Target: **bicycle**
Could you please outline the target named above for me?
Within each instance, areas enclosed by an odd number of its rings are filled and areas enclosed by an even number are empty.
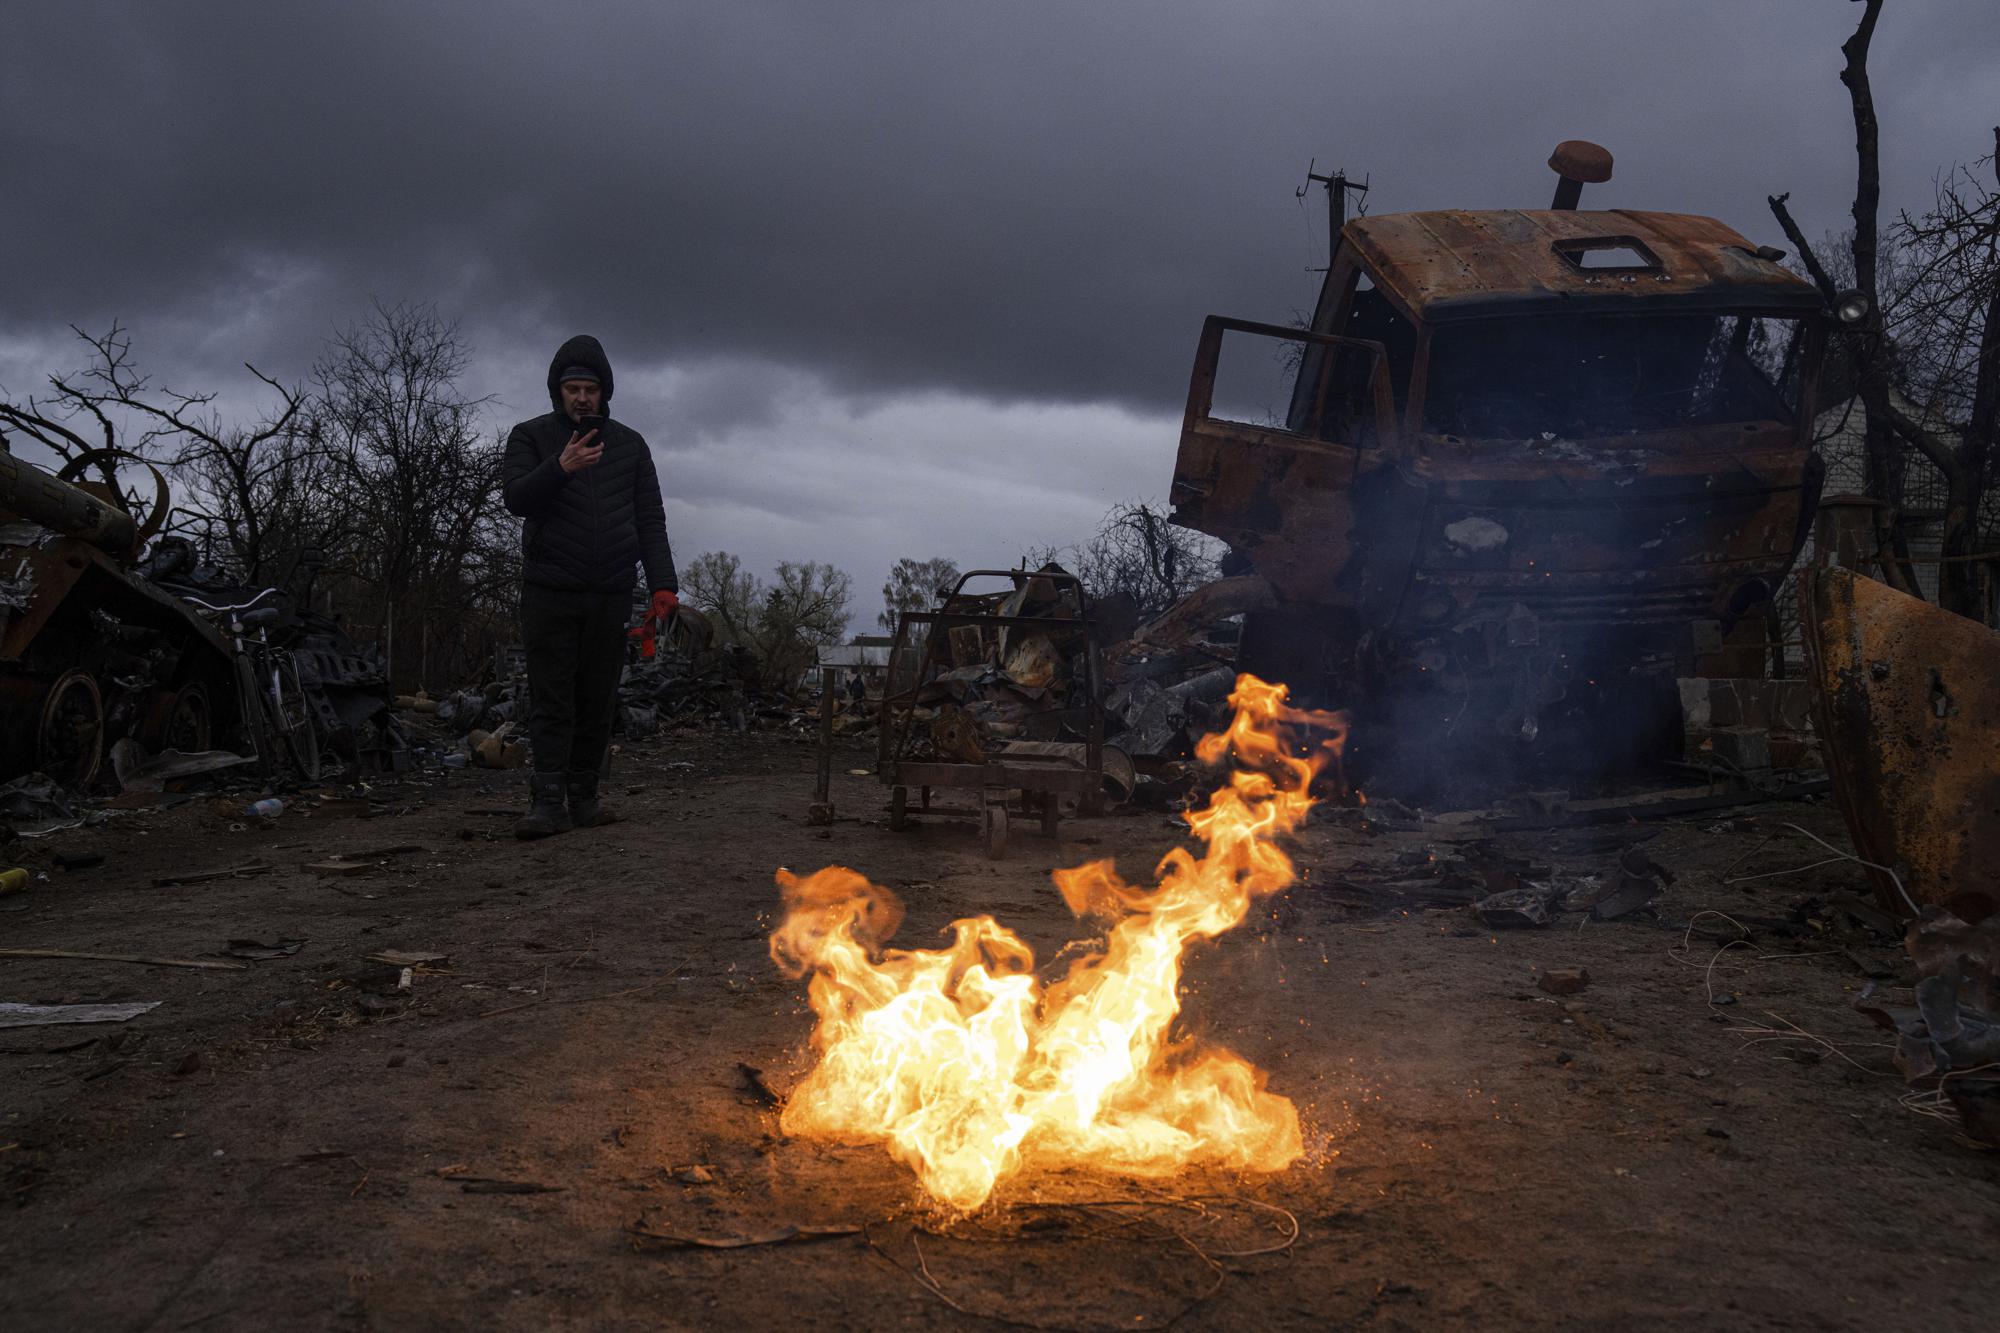
[[[286,617],[289,610],[276,602],[282,595],[277,588],[266,588],[241,603],[217,604],[183,591],[178,595],[227,627],[233,648],[232,657],[240,714],[266,780],[278,776],[278,757],[306,783],[320,780],[323,762],[317,724],[290,651],[269,642],[269,628]]]

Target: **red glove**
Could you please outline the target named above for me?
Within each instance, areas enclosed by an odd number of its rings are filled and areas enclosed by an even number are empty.
[[[679,605],[676,592],[664,589],[655,591],[652,595],[647,618],[663,624],[676,610]]]

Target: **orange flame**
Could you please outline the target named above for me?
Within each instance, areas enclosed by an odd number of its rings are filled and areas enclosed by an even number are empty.
[[[934,1198],[962,1211],[979,1207],[1002,1179],[1031,1161],[1160,1176],[1197,1162],[1275,1172],[1303,1153],[1298,1113],[1290,1100],[1266,1090],[1264,1073],[1229,1051],[1170,1039],[1184,951],[1190,940],[1212,938],[1241,923],[1255,899],[1281,891],[1295,878],[1292,863],[1274,841],[1304,820],[1313,773],[1339,746],[1305,759],[1288,753],[1285,722],[1339,727],[1344,717],[1298,713],[1285,707],[1286,689],[1245,674],[1236,681],[1231,726],[1200,741],[1196,754],[1211,765],[1234,753],[1239,766],[1203,809],[1184,816],[1206,853],[1174,848],[1159,862],[1153,889],[1125,883],[1107,859],[1053,874],[1072,911],[1111,922],[1103,943],[1046,988],[1035,976],[1033,953],[1018,936],[987,915],[956,921],[951,946],[937,950],[885,949],[903,914],[893,893],[842,867],[829,867],[804,878],[777,872],[788,914],[769,941],[772,958],[792,977],[808,975],[819,1061],[790,1098],[780,1124],[788,1134],[846,1141],[882,1141]]]

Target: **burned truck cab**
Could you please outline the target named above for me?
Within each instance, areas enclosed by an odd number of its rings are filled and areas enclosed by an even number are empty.
[[[1438,742],[1474,732],[1535,746],[1549,722],[1641,706],[1637,697],[1670,697],[1675,675],[1762,676],[1769,600],[1802,544],[1818,497],[1819,469],[1810,447],[1811,400],[1826,328],[1818,290],[1719,221],[1678,213],[1553,210],[1449,211],[1366,217],[1345,223],[1309,328],[1289,328],[1214,317],[1205,323],[1189,395],[1172,492],[1175,521],[1228,543],[1232,567],[1262,574],[1279,603],[1246,623],[1240,662],[1317,700],[1358,707]],[[1234,386],[1230,373],[1276,369],[1289,384],[1263,393]]]

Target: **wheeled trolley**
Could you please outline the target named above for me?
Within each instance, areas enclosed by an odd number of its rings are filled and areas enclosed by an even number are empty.
[[[928,810],[933,790],[955,788],[978,792],[982,834],[987,854],[996,860],[1005,854],[1013,800],[1051,839],[1058,834],[1061,797],[1074,795],[1085,810],[1097,809],[1104,787],[1102,669],[1096,629],[1085,590],[1076,576],[1057,570],[980,570],[964,574],[938,610],[903,614],[893,642],[878,731],[878,779],[890,787],[890,827],[906,827],[913,790],[920,810]],[[949,703],[949,685],[981,678],[1021,713],[1009,726],[1024,733],[988,747],[974,734],[966,713]],[[920,719],[929,725],[932,755],[912,758]],[[977,580],[1009,580],[1012,591],[982,594],[967,590]],[[1066,689],[1058,701],[1051,684],[1067,662]]]

